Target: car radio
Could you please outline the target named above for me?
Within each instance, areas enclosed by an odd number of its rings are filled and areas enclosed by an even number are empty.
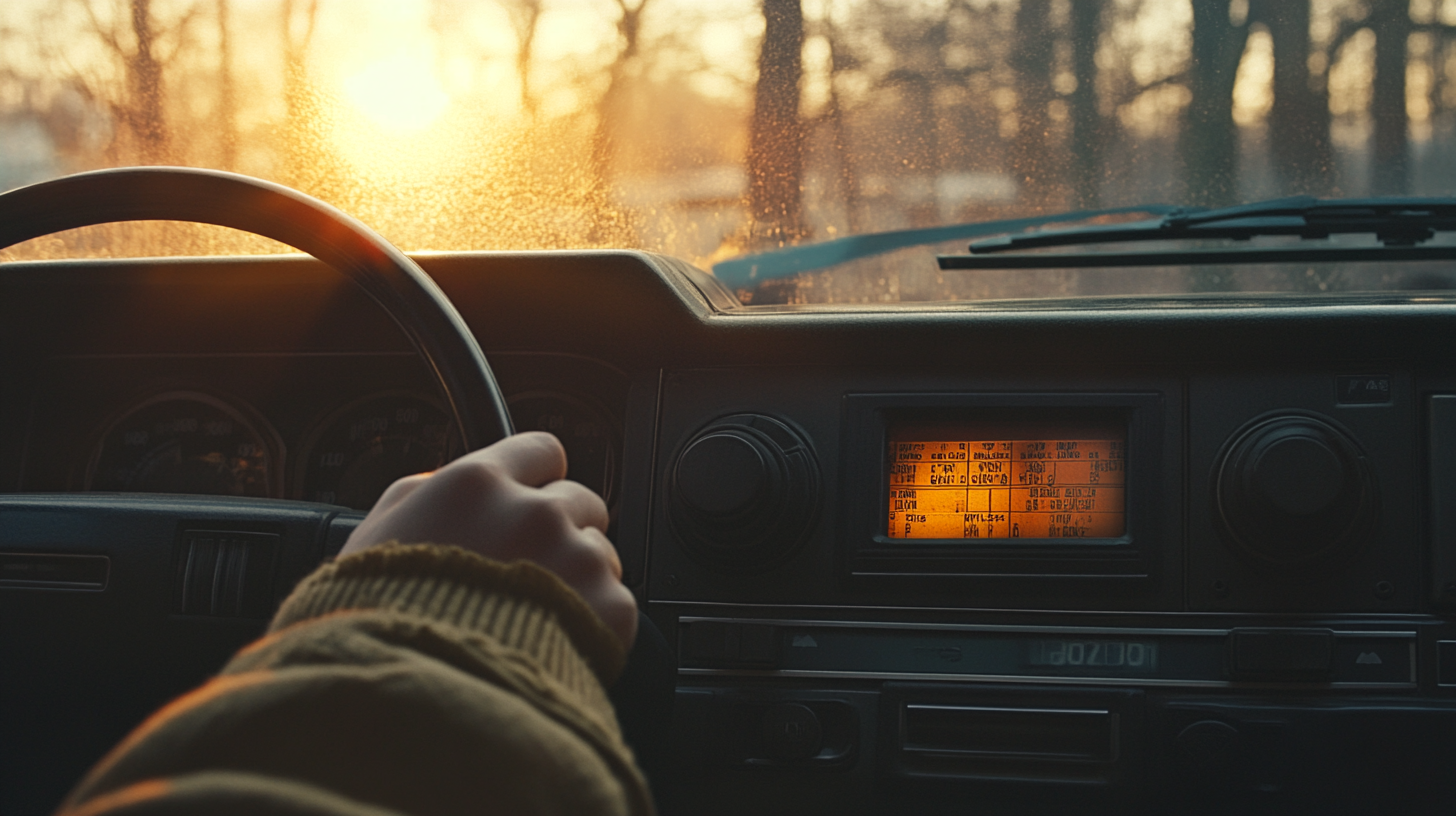
[[[851,811],[862,803],[845,791],[913,793],[926,779],[984,794],[1017,790],[1010,802],[1047,794],[1046,807],[1120,811],[1135,803],[1176,809],[1221,786],[1243,807],[1323,784],[1329,806],[1351,791],[1390,791],[1387,783],[1327,775],[1346,755],[1379,760],[1355,735],[1418,716],[1456,728],[1456,628],[1440,614],[1456,575],[1441,540],[1456,540],[1452,469],[1441,456],[1428,456],[1433,540],[1421,536],[1420,446],[1449,445],[1456,436],[1456,397],[1420,390],[1408,372],[1286,372],[1085,378],[1076,389],[1014,375],[954,389],[946,378],[883,372],[755,371],[751,390],[738,371],[670,372],[663,381],[656,502],[646,587],[650,612],[678,649],[680,736],[719,747],[702,760],[750,793],[763,783],[753,768],[802,769],[822,776],[794,777]],[[1405,768],[1446,744],[1415,740],[1393,749]],[[1425,780],[1403,790],[1441,802],[1445,784]],[[1139,773],[1167,782],[1159,792],[1138,787]],[[1238,769],[1278,767],[1268,780]],[[1285,757],[1281,764],[1249,759],[1262,752]],[[1091,798],[1055,799],[1075,787]],[[755,532],[742,542],[729,529]]]
[[[1160,596],[1162,572],[1179,565],[1178,539],[1161,535],[1158,492],[1178,463],[1163,452],[1164,397],[1160,392],[854,393],[843,396],[837,548],[841,600],[858,600],[852,621],[821,610],[799,617],[721,619],[695,615],[680,618],[684,659],[708,666],[771,669],[784,675],[1007,680],[1055,683],[1123,680],[1145,686],[1226,687],[1229,683],[1300,681],[1353,689],[1408,689],[1416,684],[1416,632],[1406,627],[1304,626],[1273,618],[1248,626],[1196,624],[1176,597]],[[1303,585],[1341,568],[1369,544],[1378,501],[1372,463],[1351,432],[1311,411],[1283,411],[1258,416],[1232,432],[1213,458],[1207,500],[1243,576]],[[755,492],[735,483],[748,468],[732,463],[732,433],[750,437],[756,424],[793,440],[808,438],[780,421],[741,413],[714,421],[679,456],[669,499],[707,506],[711,498]],[[954,615],[905,615],[906,593],[928,599],[958,596],[978,607],[987,587],[999,584],[1001,596],[1018,591],[1021,607],[1043,611],[1038,622],[988,624]],[[1130,625],[1086,625],[1088,614],[1056,613],[1042,605],[1052,596],[1094,599],[1108,612],[1140,611],[1131,599],[1152,599],[1167,614]],[[804,542],[780,531],[775,559],[734,564],[740,580],[771,572]],[[1360,608],[1364,597],[1328,606],[1331,614]],[[703,461],[702,448],[716,439],[712,468]],[[863,620],[876,603],[889,614]],[[690,556],[714,568],[720,564],[690,550]],[[1188,581],[1202,584],[1207,575],[1189,572]]]

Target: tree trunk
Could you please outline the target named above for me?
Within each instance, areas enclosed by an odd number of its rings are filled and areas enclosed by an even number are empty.
[[[1229,20],[1228,0],[1193,0],[1192,52],[1188,80],[1191,100],[1186,110],[1179,140],[1186,185],[1186,202],[1193,205],[1225,206],[1238,200],[1238,133],[1233,117],[1233,92],[1238,65],[1247,44],[1248,25],[1233,26]]]
[[[1102,2],[1098,0],[1082,0],[1071,4],[1071,26],[1072,66],[1077,85],[1070,100],[1072,150],[1071,183],[1076,207],[1086,209],[1100,207],[1100,190],[1103,173],[1103,123],[1100,115],[1097,88],[1097,69],[1095,60],[1101,28]]]
[[[283,41],[285,122],[283,127],[284,155],[284,179],[290,185],[302,189],[310,185],[307,178],[317,176],[321,170],[311,136],[311,125],[314,112],[314,103],[307,79],[307,55],[317,18],[319,0],[308,0],[305,12],[305,25],[301,36],[294,33],[294,11],[293,0],[283,0],[281,15]]]
[[[1051,84],[1055,40],[1050,30],[1050,0],[1022,0],[1016,12],[1016,49],[1011,61],[1015,74],[1017,101],[1017,138],[1011,147],[1012,167],[1020,186],[1019,196],[1022,203],[1038,211],[1053,205],[1057,170],[1050,149],[1048,107],[1055,95]]]
[[[1407,42],[1412,31],[1412,22],[1409,13],[1409,0],[1372,0],[1371,25],[1376,36],[1375,57],[1375,75],[1373,81],[1371,111],[1374,128],[1371,187],[1373,195],[1397,195],[1406,193],[1408,185],[1408,117],[1406,107]]]
[[[825,115],[830,125],[834,152],[839,168],[837,185],[845,211],[848,234],[857,234],[863,231],[862,217],[860,211],[860,191],[848,125],[838,84],[839,75],[848,61],[836,30],[830,29],[825,35],[830,48],[830,70],[828,110]]]
[[[915,193],[911,198],[907,211],[909,225],[917,227],[931,226],[940,223],[936,183],[940,173],[940,157],[937,116],[934,99],[932,79],[915,70],[902,69],[890,72],[883,84],[897,88],[901,99],[899,109],[903,135],[899,140],[897,153],[902,163],[901,183],[910,184]]]
[[[222,169],[231,170],[235,169],[239,137],[237,115],[237,103],[232,66],[230,29],[229,22],[229,0],[216,0],[216,10],[219,40],[219,88],[218,111],[219,141],[219,165]]]
[[[140,164],[160,164],[168,159],[168,136],[164,111],[162,67],[154,52],[155,39],[150,12],[150,0],[131,0],[130,6],[132,27],[136,42],[136,48],[126,61],[129,100],[128,105],[131,131],[136,139]]]
[[[1321,194],[1333,189],[1333,166],[1326,76],[1312,77],[1308,68],[1311,52],[1310,29],[1310,4],[1308,0],[1265,0],[1258,4],[1258,19],[1268,25],[1274,49],[1273,104],[1269,118],[1269,137],[1276,169],[1288,194]]]
[[[531,65],[534,54],[534,42],[543,8],[543,0],[514,0],[506,9],[517,39],[516,68],[519,86],[519,99],[523,112],[534,122],[538,107],[537,100],[531,86]]]
[[[624,0],[616,0],[621,13],[617,26],[621,49],[609,67],[608,86],[597,104],[597,116],[591,144],[591,186],[587,196],[591,217],[591,226],[588,238],[591,243],[609,246],[626,246],[635,243],[635,237],[622,212],[612,200],[613,165],[615,160],[617,123],[631,68],[639,53],[640,46],[641,16],[649,0],[640,0],[634,8]]]
[[[804,32],[801,0],[762,0],[765,29],[760,51],[754,108],[750,125],[748,156],[749,196],[749,249],[761,249],[795,242],[807,234],[802,215],[801,195],[803,171],[803,131],[799,110]]]

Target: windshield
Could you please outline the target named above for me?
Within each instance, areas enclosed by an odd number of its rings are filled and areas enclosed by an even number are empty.
[[[1456,0],[1192,0],[720,0],[74,0],[6,0],[0,11],[0,190],[84,169],[139,164],[177,164],[233,170],[281,182],[338,205],[409,251],[634,247],[683,257],[706,268],[776,250],[871,233],[1150,204],[1215,207],[1282,196],[1450,195],[1456,188]],[[967,240],[957,238],[816,268],[732,279],[743,303],[969,300],[1243,291],[1316,292],[1448,288],[1450,261],[1401,267],[1323,263],[1268,267],[972,271],[939,267],[936,253],[965,253]],[[8,258],[282,251],[264,241],[200,227],[81,230],[8,250]],[[1101,216],[1094,223],[1149,217],[1164,210]]]

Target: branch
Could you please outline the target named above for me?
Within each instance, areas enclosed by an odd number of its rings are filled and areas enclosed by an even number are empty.
[[[1120,107],[1133,101],[1145,93],[1167,85],[1185,84],[1189,81],[1188,73],[1184,71],[1164,76],[1156,80],[1135,87],[1131,92],[1121,95],[1115,106]]]
[[[164,65],[170,64],[181,50],[186,42],[186,29],[199,14],[199,7],[195,2],[174,25],[158,32],[159,38],[175,34],[175,39],[170,52],[166,57],[159,57],[159,61]]]
[[[92,26],[93,31],[103,43],[111,48],[114,53],[123,57],[127,55],[127,51],[121,44],[114,27],[109,29],[103,26],[94,9],[91,0],[82,0],[82,5]]]
[[[319,0],[310,0],[306,13],[306,27],[300,40],[295,40],[293,36],[293,26],[294,8],[292,0],[283,0],[282,8],[285,60],[291,63],[301,61],[303,55],[308,49],[314,32],[319,4]]]
[[[1327,53],[1331,63],[1340,50],[1356,33],[1363,29],[1371,27],[1378,15],[1378,11],[1359,19],[1344,18],[1341,22],[1334,37],[1327,48]]]

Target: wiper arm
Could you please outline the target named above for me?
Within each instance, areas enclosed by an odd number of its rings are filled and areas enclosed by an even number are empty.
[[[1306,239],[1323,239],[1335,234],[1372,233],[1387,247],[1410,247],[1431,239],[1437,231],[1456,231],[1456,198],[1384,198],[1321,200],[1306,195],[1218,209],[1179,209],[1153,220],[1013,235],[972,243],[969,248],[972,254],[985,254],[1026,249],[1106,243],[1209,239],[1245,240],[1263,236],[1296,236]]]
[[[712,268],[713,275],[731,290],[750,287],[768,281],[787,278],[800,273],[822,269],[850,261],[911,247],[1030,229],[1046,225],[1090,220],[1101,217],[1141,213],[1159,215],[1179,212],[1179,208],[1167,205],[1146,205],[1064,213],[1052,215],[855,235],[824,242],[741,256],[717,263]]]

